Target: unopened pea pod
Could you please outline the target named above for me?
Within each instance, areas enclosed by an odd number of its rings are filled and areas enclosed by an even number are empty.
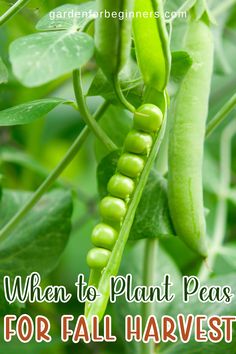
[[[163,92],[167,84],[169,78],[171,57],[169,47],[169,43],[168,34],[166,30],[162,0],[135,0],[135,12],[143,14],[145,13],[149,16],[135,16],[133,20],[133,28],[136,52],[139,66],[146,86],[152,87],[158,91]]]
[[[133,10],[134,0],[97,0],[97,10],[101,15],[95,20],[95,36],[96,58],[100,67],[108,78],[111,79],[120,72],[126,63],[130,54],[131,44],[132,18],[130,17],[119,18],[119,14],[127,14]]]
[[[205,130],[206,120],[208,112],[208,105],[213,67],[213,41],[211,32],[208,26],[202,20],[196,21],[191,20],[186,36],[185,45],[186,50],[190,55],[193,61],[192,65],[182,82],[178,93],[173,125],[170,133],[169,146],[168,198],[171,215],[178,236],[193,250],[203,257],[207,257],[206,236],[206,227],[204,211],[203,191],[202,182],[202,170]]]

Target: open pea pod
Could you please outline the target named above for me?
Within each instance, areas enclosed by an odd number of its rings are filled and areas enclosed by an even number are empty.
[[[91,303],[87,302],[85,308],[85,314],[90,325],[92,316],[97,316],[102,319],[109,299],[110,291],[110,278],[118,273],[123,253],[134,219],[137,208],[153,164],[158,152],[165,132],[167,103],[166,94],[164,92],[162,98],[165,103],[165,108],[162,112],[158,107],[151,104],[145,104],[138,109],[134,114],[134,125],[132,131],[127,136],[124,145],[123,152],[118,160],[116,173],[110,180],[108,184],[108,195],[101,201],[100,208],[102,219],[102,223],[96,226],[92,234],[92,241],[95,247],[88,253],[87,262],[91,269],[90,278],[89,283],[97,288],[100,295],[95,302]],[[163,102],[160,102],[160,106],[163,106]]]
[[[115,175],[110,180],[108,184],[108,195],[101,201],[100,208],[102,223],[95,227],[92,233],[92,241],[95,247],[88,253],[87,262],[91,270],[89,283],[97,288],[100,295],[93,303],[87,302],[85,308],[85,314],[90,325],[93,316],[95,315],[102,319],[110,296],[110,278],[118,273],[123,253],[134,219],[136,211],[154,161],[158,153],[165,131],[168,96],[166,90],[170,69],[170,57],[169,44],[163,16],[158,19],[152,16],[146,21],[136,22],[135,15],[134,27],[137,56],[144,82],[149,90],[157,92],[154,102],[148,100],[148,94],[144,99],[145,104],[134,111],[133,128],[126,138],[124,144],[123,151],[118,161]],[[135,0],[135,11],[154,13],[158,12],[163,13],[162,0],[145,1]],[[154,60],[149,62],[153,56]]]

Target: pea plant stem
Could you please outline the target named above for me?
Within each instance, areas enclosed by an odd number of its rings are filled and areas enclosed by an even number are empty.
[[[199,277],[201,280],[205,280],[208,278],[214,267],[216,257],[220,250],[224,241],[225,234],[227,221],[227,194],[230,186],[231,176],[231,148],[232,140],[236,132],[236,122],[233,121],[224,129],[221,140],[220,167],[220,188],[218,196],[218,201],[216,210],[215,223],[215,228],[213,236],[211,243],[212,246],[209,252],[208,263],[208,267],[204,263],[202,266],[199,273]]]
[[[86,103],[85,98],[83,93],[82,84],[81,71],[79,70],[74,70],[73,73],[73,83],[76,100],[79,108],[79,110],[84,120],[87,125],[98,139],[104,144],[109,152],[111,152],[117,150],[117,147],[107,135],[99,125],[94,118],[90,113]]]
[[[18,0],[0,17],[0,26],[7,22],[7,21],[23,8],[30,0]]]
[[[143,285],[148,286],[155,284],[155,275],[158,268],[157,263],[157,259],[159,248],[159,238],[153,239],[147,239],[146,241],[144,258],[143,267]],[[164,176],[167,170],[166,167],[168,163],[168,156],[163,152],[162,148],[165,143],[166,134],[165,133],[163,140],[158,156],[162,154],[164,155],[162,162],[155,165],[159,173]],[[144,325],[149,316],[154,314],[155,312],[154,304],[149,302],[142,304],[141,314],[143,319]],[[142,349],[142,353],[147,354],[153,354],[155,351],[155,345],[150,342],[146,344],[142,343],[143,348]],[[168,120],[167,122],[166,132],[168,129]]]
[[[216,7],[216,8],[212,10],[212,12],[214,16],[218,16],[223,13],[225,12],[235,4],[236,4],[236,0],[225,0],[224,2],[220,3],[221,4]]]
[[[197,0],[186,0],[176,11],[177,14],[180,14],[188,11],[195,5],[196,1]],[[172,24],[178,17],[178,16],[174,16],[169,20],[166,21],[170,24]]]
[[[197,0],[187,0],[178,8],[177,12],[183,12],[187,11],[192,8],[195,4]]]
[[[132,112],[135,112],[135,108],[125,97],[120,86],[120,84],[119,80],[117,76],[116,75],[113,79],[113,81],[114,89],[118,99],[123,106],[127,109]]]
[[[206,131],[205,137],[208,138],[212,133],[224,120],[235,107],[236,105],[236,92],[227,102],[217,113],[213,119],[211,120],[207,126]]]
[[[43,195],[52,185],[62,173],[71,162],[77,154],[83,144],[86,140],[90,132],[90,127],[86,126],[79,135],[61,161],[56,167],[48,176],[45,180],[39,187],[28,201],[15,215],[0,231],[0,238],[1,242],[7,238],[11,232],[23,218],[36,204],[40,200]],[[103,114],[108,107],[109,103],[105,102],[98,110],[95,114],[94,119],[99,119]]]
[[[154,284],[155,280],[156,264],[158,245],[158,239],[154,238],[156,239],[147,239],[146,241],[144,257],[143,272],[143,285],[148,287],[149,286]],[[148,302],[142,304],[142,310],[141,308],[142,314],[141,312],[143,323],[143,327],[144,327],[150,315],[154,314],[154,303]],[[142,341],[142,353],[145,354],[153,354],[154,352],[154,344],[151,340],[149,343],[143,343]]]

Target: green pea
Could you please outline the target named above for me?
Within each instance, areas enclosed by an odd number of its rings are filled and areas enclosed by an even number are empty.
[[[92,237],[91,235],[92,243],[97,247],[101,247],[110,250],[112,249],[115,243],[118,236],[118,234],[116,230],[107,224],[101,223],[97,225],[96,225],[94,229],[93,228]]]
[[[120,174],[116,174],[110,178],[108,185],[108,192],[113,196],[124,199],[128,198],[133,192],[134,190],[135,184],[133,180],[127,177]]]
[[[93,248],[88,252],[87,257],[87,262],[88,266],[92,269],[102,269],[106,267],[108,263],[111,253],[109,250],[103,248],[99,248],[95,247],[97,248]]]
[[[137,130],[141,130],[147,132],[157,132],[160,128],[162,124],[163,118],[163,116],[162,112],[159,107],[156,106],[152,104],[144,104],[138,108],[134,114],[134,126]]]
[[[129,152],[137,154],[148,154],[152,146],[153,140],[151,136],[151,135],[139,132],[140,131],[132,130],[127,136],[125,140],[125,149]]]
[[[118,198],[108,196],[104,198],[103,198],[100,204],[100,212],[102,216],[105,220],[108,220],[116,222],[121,222],[126,213],[126,209],[127,209],[126,205],[124,201]]]
[[[119,172],[129,177],[134,178],[138,177],[142,171],[144,167],[144,159],[141,157],[135,155],[133,154],[125,153],[123,154],[122,154],[118,161],[118,165],[117,165]]]

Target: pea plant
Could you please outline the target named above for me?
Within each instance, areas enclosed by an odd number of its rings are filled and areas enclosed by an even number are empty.
[[[0,36],[2,45],[0,49],[0,227],[0,314],[28,312],[33,315],[44,314],[51,319],[54,336],[52,343],[29,343],[25,346],[19,342],[0,344],[2,351],[23,353],[28,348],[29,352],[65,354],[71,352],[92,353],[155,353],[162,354],[207,352],[212,353],[234,353],[236,341],[235,330],[231,343],[196,343],[192,337],[189,343],[152,343],[126,342],[122,340],[125,315],[141,314],[144,324],[150,315],[200,314],[205,315],[236,315],[236,303],[234,299],[226,306],[212,302],[203,303],[196,297],[184,305],[181,299],[182,275],[194,275],[199,277],[200,286],[231,286],[235,291],[236,253],[235,233],[236,175],[235,139],[236,127],[234,109],[236,104],[235,23],[236,4],[234,0],[225,1],[215,0],[121,0],[72,1],[68,5],[60,0],[40,1],[17,0],[11,7],[7,1],[1,8],[0,21]],[[94,302],[79,303],[74,299],[67,304],[31,303],[25,305],[14,303],[10,305],[4,300],[3,279],[4,275],[26,277],[32,272],[39,272],[42,278],[42,286],[49,284],[63,284],[75,295],[75,282],[79,273],[85,274],[87,284],[96,288],[100,295]],[[59,342],[59,316],[66,313],[85,314],[89,324],[95,314],[102,320],[105,314],[111,314],[113,321],[113,330],[118,339],[115,343],[72,344]],[[176,297],[172,303],[128,302],[122,297],[115,303],[109,304],[111,276],[132,274],[132,286],[161,284],[166,273],[170,275]]]

